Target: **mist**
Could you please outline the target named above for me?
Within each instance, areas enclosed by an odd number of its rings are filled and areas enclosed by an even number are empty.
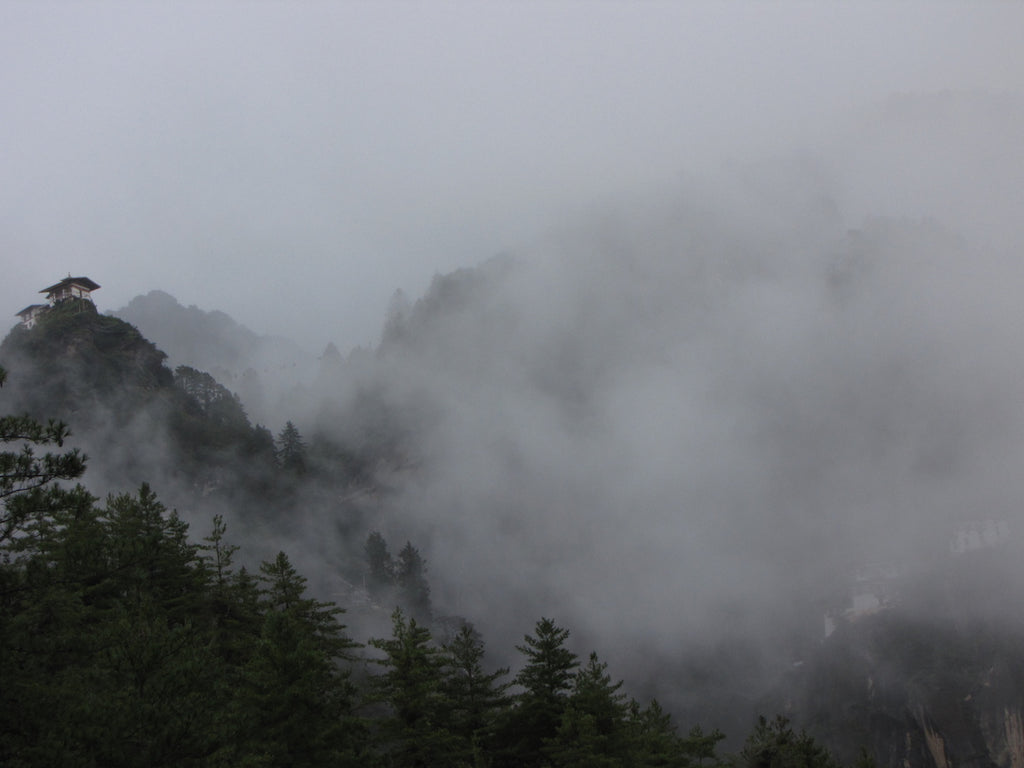
[[[230,4],[148,4],[144,10],[107,2],[80,6],[46,2],[4,5],[0,33],[4,118],[0,131],[5,277],[0,298],[15,311],[57,274],[92,274],[104,288],[96,299],[112,310],[155,288],[188,305],[225,312],[257,333],[291,337],[318,353],[331,340],[341,349],[375,345],[381,317],[396,286],[416,298],[434,276],[533,244],[554,225],[606,201],[636,196],[719,166],[857,133],[871,106],[895,94],[977,91],[996,94],[1021,92],[1020,9],[1011,4],[901,3],[890,6],[815,8],[797,2],[735,7],[717,4],[534,3],[527,14],[514,4],[378,7],[370,3],[308,4],[297,10],[270,3],[241,11]],[[876,166],[854,146],[836,143],[833,154],[855,161],[865,176],[855,190],[876,201],[883,185],[874,174],[909,176],[913,168]]]
[[[290,336],[315,354],[332,340],[345,352],[341,367],[299,380],[288,370],[261,368],[272,403],[253,394],[247,407],[276,432],[288,418],[310,435],[356,446],[374,429],[395,437],[391,460],[374,467],[364,511],[394,545],[413,540],[427,560],[436,611],[469,617],[488,638],[518,638],[543,614],[571,627],[581,653],[598,646],[618,673],[646,679],[665,663],[744,641],[777,664],[796,662],[859,567],[878,562],[913,575],[948,557],[957,530],[985,520],[1007,525],[1015,553],[1023,516],[1020,309],[1024,110],[1016,7],[907,3],[892,9],[826,11],[776,3],[745,13],[710,6],[542,5],[525,15],[445,4],[442,9],[311,6],[285,21],[275,6],[259,7],[229,36],[226,18],[182,49],[199,12],[70,12],[46,39],[95,60],[73,84],[119,113],[70,104],[71,114],[90,115],[84,134],[31,135],[32,121],[53,114],[40,97],[69,74],[66,61],[6,89],[27,112],[3,164],[18,181],[5,195],[7,251],[19,254],[3,299],[72,272],[93,275],[111,308],[155,287],[206,310],[222,310],[257,333]],[[332,507],[305,504],[285,542],[241,530],[262,551],[285,548],[330,589]],[[141,68],[129,78],[69,21],[85,15],[100,42],[115,38]],[[1020,597],[1020,572],[997,571],[990,586],[1006,602]],[[31,11],[7,9],[25,30],[41,23]],[[170,33],[139,32],[150,23],[171,20]],[[61,166],[84,149],[81,169],[66,174]],[[164,59],[142,55],[146,43],[160,43]],[[670,679],[658,695],[684,700]],[[71,192],[47,197],[56,178]],[[266,60],[253,51],[273,39]]]
[[[1022,362],[1014,340],[1020,317],[1011,291],[997,286],[1016,269],[1011,253],[987,251],[931,220],[873,218],[850,230],[826,191],[811,186],[787,198],[759,194],[756,179],[710,200],[704,190],[672,190],[656,204],[602,211],[558,234],[542,253],[492,260],[476,270],[438,278],[431,291],[386,333],[376,371],[399,411],[419,413],[411,449],[417,469],[387,480],[399,489],[387,507],[404,534],[426,542],[438,601],[512,634],[532,614],[554,612],[589,637],[614,638],[613,647],[676,652],[689,643],[708,643],[728,632],[773,634],[789,621],[818,622],[824,601],[864,563],[883,561],[911,570],[947,552],[957,527],[984,518],[1019,524],[1019,486],[1009,470],[1021,450],[1016,377]],[[786,181],[800,189],[799,169]]]
[[[926,584],[949,558],[957,532],[987,521],[1019,531],[1021,484],[1012,468],[1021,458],[1020,374],[1017,228],[1012,191],[1024,177],[1021,162],[986,138],[1022,124],[1019,101],[948,94],[896,97],[873,112],[875,136],[851,159],[801,148],[598,206],[552,229],[542,243],[437,278],[421,299],[394,303],[374,362],[354,362],[327,387],[324,401],[345,403],[344,392],[380,391],[406,438],[401,466],[380,472],[380,527],[392,539],[410,538],[424,548],[438,609],[470,616],[491,637],[515,637],[537,615],[554,615],[575,631],[581,652],[598,645],[633,678],[729,644],[742,645],[768,677],[821,641],[823,615],[843,603],[858,572],[871,565]],[[973,586],[994,606],[1013,604],[1020,592],[1022,573],[1005,562]],[[345,417],[326,405],[304,417],[308,429],[340,434],[360,420],[355,399]],[[880,192],[872,204],[858,158],[867,156],[878,167],[902,167],[900,177],[874,176]],[[688,693],[662,679],[655,692],[678,705]],[[933,120],[927,130],[906,130],[923,115]],[[966,191],[971,178],[985,180],[976,193]]]

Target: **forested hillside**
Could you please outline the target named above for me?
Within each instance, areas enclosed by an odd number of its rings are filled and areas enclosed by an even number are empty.
[[[207,519],[215,513],[280,532],[295,524],[295,509],[314,480],[326,478],[317,491],[338,500],[360,490],[358,461],[339,462],[343,447],[321,441],[309,446],[292,424],[275,435],[266,427],[251,422],[239,398],[207,372],[185,365],[168,368],[165,354],[133,326],[117,318],[99,314],[91,301],[69,300],[50,310],[33,330],[17,325],[0,345],[0,356],[11,372],[4,392],[11,409],[39,419],[56,418],[75,425],[74,445],[90,455],[90,487],[103,494],[148,483],[185,516]],[[340,502],[332,505],[341,525],[347,515],[354,526],[359,511]]]
[[[141,329],[168,356],[172,366],[186,365],[208,373],[242,397],[251,416],[262,422],[271,419],[281,407],[281,400],[296,383],[307,377],[316,365],[315,359],[295,342],[285,339],[257,335],[222,312],[206,312],[195,306],[184,307],[166,292],[155,290],[134,298],[125,306],[110,314]]]
[[[565,645],[570,631],[542,618],[517,648],[524,660],[517,675],[486,665],[483,641],[468,622],[451,623],[445,636],[432,637],[427,589],[414,547],[407,545],[393,563],[380,535],[367,540],[367,558],[380,589],[416,587],[412,617],[395,608],[390,635],[358,642],[345,630],[340,607],[309,596],[304,578],[283,551],[253,571],[238,566],[222,518],[214,516],[209,534],[197,540],[176,513],[168,511],[148,485],[100,501],[79,483],[87,463],[78,449],[67,449],[68,429],[60,422],[8,415],[0,420],[0,546],[3,556],[0,572],[0,761],[3,765],[190,766],[676,765],[711,764],[721,735],[695,729],[683,738],[655,701],[642,705],[627,697],[595,653],[585,663]],[[26,350],[57,345],[87,360],[96,353],[121,374],[130,331],[97,317],[86,308],[66,304],[15,344]],[[185,390],[202,404],[210,404],[194,386],[209,381],[193,376]],[[148,370],[158,388],[170,384],[157,366]],[[92,344],[121,335],[121,342],[94,349]]]
[[[309,438],[289,419],[277,435],[250,422],[241,401],[207,373],[184,365],[170,371],[161,352],[131,325],[97,313],[90,301],[64,301],[31,328],[15,327],[0,346],[0,360],[8,369],[0,397],[10,415],[2,421],[3,558],[0,615],[3,690],[0,760],[4,765],[528,765],[830,766],[843,763],[918,766],[1013,766],[1021,754],[1019,693],[1024,682],[1021,627],[1004,616],[1019,575],[1011,549],[983,550],[900,573],[875,589],[882,598],[867,615],[842,611],[843,599],[811,606],[811,613],[840,610],[830,637],[808,635],[781,653],[798,662],[772,667],[757,643],[780,636],[769,628],[759,636],[721,635],[712,648],[685,648],[674,662],[658,653],[643,673],[619,682],[603,655],[590,655],[574,626],[543,618],[508,632],[482,635],[450,589],[432,594],[431,572],[447,573],[428,556],[444,547],[435,534],[426,550],[394,536],[400,516],[385,481],[428,471],[433,457],[416,428],[435,424],[425,403],[362,380],[349,406],[321,412],[350,422],[347,431],[315,430]],[[489,298],[516,267],[503,261],[438,279],[425,300],[392,316],[378,360],[384,371],[404,354],[436,357],[436,327],[448,328],[461,311],[503,311]],[[320,548],[311,546],[300,530],[316,531]],[[550,396],[574,400],[560,382]],[[652,695],[672,701],[667,710]]]
[[[14,328],[0,328],[0,768],[365,766],[379,768],[1024,768],[1024,301],[1024,2],[607,2],[62,2],[0,2],[0,313]]]

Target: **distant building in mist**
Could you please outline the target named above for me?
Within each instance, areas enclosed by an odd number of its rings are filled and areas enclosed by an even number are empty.
[[[954,554],[961,554],[971,551],[995,547],[1008,540],[1009,536],[1009,523],[1004,520],[990,520],[977,521],[964,524],[955,532],[950,543],[950,551]]]
[[[27,328],[32,328],[41,316],[51,308],[69,299],[78,299],[92,301],[91,292],[102,287],[87,277],[73,277],[69,274],[66,278],[38,292],[46,294],[47,304],[31,304],[15,314],[21,319],[21,324]]]
[[[898,581],[902,575],[902,569],[897,563],[870,563],[857,568],[846,581],[846,586],[824,615],[824,634],[826,638],[833,633],[841,622],[854,622],[864,617],[884,611],[895,602]],[[966,553],[988,550],[997,552],[1008,545],[1011,539],[1011,527],[1006,519],[981,519],[963,523],[953,528],[948,547],[949,554],[955,557]]]
[[[861,618],[878,612],[888,607],[893,597],[894,584],[901,574],[901,569],[897,564],[890,562],[879,562],[862,565],[853,573],[844,596],[839,605],[826,612],[824,618],[824,634],[826,638],[834,632],[840,621],[855,621]]]

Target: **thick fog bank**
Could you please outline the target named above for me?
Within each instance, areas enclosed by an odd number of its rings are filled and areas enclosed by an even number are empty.
[[[299,426],[318,464],[274,504],[237,504],[216,494],[228,484],[211,458],[194,478],[173,465],[163,410],[95,411],[89,481],[99,493],[146,479],[205,534],[213,512],[225,512],[231,537],[255,560],[285,549],[322,597],[367,601],[358,584],[366,532],[378,528],[396,551],[411,540],[427,560],[435,614],[466,616],[481,630],[496,661],[518,663],[513,644],[544,615],[571,629],[576,651],[599,650],[615,672],[676,706],[750,712],[765,683],[822,641],[826,615],[843,616],[867,574],[892,580],[873,597],[897,597],[916,617],[954,613],[960,601],[987,620],[1020,596],[1022,460],[1020,253],[1024,243],[1017,203],[1024,181],[1024,157],[1013,151],[1024,124],[1018,99],[972,94],[897,96],[791,151],[691,168],[641,196],[617,197],[613,189],[515,251],[436,278],[422,298],[394,297],[378,349],[342,355],[330,347],[315,365],[293,345],[258,337],[226,318],[152,293],[120,312],[178,363],[212,370],[275,435],[287,419]],[[387,631],[386,608],[352,613],[354,637]],[[966,550],[985,568],[958,568],[972,578],[932,577]],[[302,305],[312,324],[320,321],[315,307]],[[708,693],[725,688],[714,709]]]
[[[1010,205],[985,184],[1009,193],[1022,178],[1020,161],[984,165],[1002,151],[976,140],[1008,135],[983,112],[967,131],[958,119],[882,140],[869,135],[856,155],[796,154],[722,169],[716,176],[682,180],[639,201],[611,203],[560,227],[535,247],[436,279],[428,294],[411,305],[396,301],[377,359],[360,374],[362,388],[376,388],[393,414],[415,415],[407,436],[408,467],[383,478],[382,527],[420,544],[429,561],[436,606],[472,617],[490,637],[518,637],[539,615],[552,615],[625,667],[741,639],[752,644],[819,637],[823,614],[844,594],[858,569],[876,562],[906,574],[950,556],[951,541],[973,524],[994,520],[1017,536],[1021,525],[1022,414],[1018,382],[1024,362],[1019,343],[1020,232]],[[876,206],[857,158],[872,149]],[[915,146],[915,162],[900,152]]]

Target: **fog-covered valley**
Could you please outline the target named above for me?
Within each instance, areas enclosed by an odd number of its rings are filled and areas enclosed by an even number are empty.
[[[67,100],[85,127],[45,154],[30,117],[50,113],[25,84],[9,94],[25,110],[10,132],[25,152],[0,154],[16,183],[2,244],[12,257],[0,294],[11,315],[64,275],[86,275],[103,286],[90,297],[98,312],[12,329],[0,348],[2,412],[64,419],[89,459],[82,483],[99,498],[148,485],[203,538],[219,514],[248,569],[284,550],[320,599],[336,601],[357,641],[385,635],[397,601],[443,638],[466,618],[487,642],[490,667],[523,665],[515,646],[543,615],[572,630],[568,645],[583,657],[594,648],[631,695],[657,698],[684,726],[723,727],[735,749],[759,714],[786,713],[852,762],[862,745],[880,765],[1014,767],[1024,758],[1019,652],[1024,438],[1020,343],[1024,104],[1008,14],[912,4],[874,16],[847,10],[828,15],[783,4],[743,20],[726,10],[681,12],[655,3],[641,13],[610,3],[584,22],[573,4],[543,4],[532,22],[499,11],[378,14],[367,7],[283,19],[264,7],[235,32],[243,55],[228,57],[211,32],[189,43],[201,64],[186,64],[176,31],[195,29],[203,14],[188,10],[165,32],[143,34],[166,58],[124,49],[140,73],[132,80],[64,21],[43,38],[80,54],[97,109]],[[406,542],[425,563],[430,608],[414,608],[405,583],[381,587],[367,545],[378,532],[396,559]],[[72,71],[53,62],[39,65],[39,93],[61,94],[45,73]],[[135,32],[148,16],[101,14]],[[279,44],[267,58],[252,55],[259,41]],[[147,88],[168,72],[165,99]],[[41,20],[19,11],[17,24],[34,29]]]
[[[394,546],[413,540],[426,559],[436,614],[469,616],[486,637],[515,637],[538,615],[553,615],[572,627],[580,649],[600,645],[619,671],[690,714],[708,706],[707,691],[690,688],[707,665],[740,666],[735,682],[751,711],[780,674],[823,641],[826,617],[851,608],[864,570],[890,574],[871,606],[914,603],[899,584],[931,579],[954,560],[955,541],[990,527],[999,566],[969,593],[1005,607],[1013,602],[1021,575],[1004,551],[1017,552],[1021,490],[1011,468],[1021,455],[1017,330],[1015,219],[994,216],[991,191],[981,190],[944,223],[910,192],[920,176],[906,173],[882,186],[877,207],[869,211],[839,159],[786,154],[651,191],[641,200],[610,202],[556,228],[542,243],[437,276],[423,296],[394,295],[375,348],[315,353],[245,331],[218,314],[181,306],[163,293],[137,298],[119,312],[180,364],[206,366],[276,435],[291,420],[311,446],[323,440],[369,459],[345,493],[310,490],[264,552],[281,544],[342,604],[349,588],[332,583],[338,556],[359,563],[365,533],[379,529]],[[911,137],[939,191],[981,171],[995,150],[974,137],[1008,135],[1002,119],[1020,120],[1019,104],[995,97],[950,94],[901,97],[883,106],[858,158],[875,151],[907,163],[900,140]],[[340,494],[365,515],[351,541],[329,543]],[[990,180],[1008,192],[1023,168],[1009,156]],[[930,132],[908,134],[905,122],[927,119]],[[900,180],[913,206],[898,207]],[[940,193],[932,211],[948,214]]]

